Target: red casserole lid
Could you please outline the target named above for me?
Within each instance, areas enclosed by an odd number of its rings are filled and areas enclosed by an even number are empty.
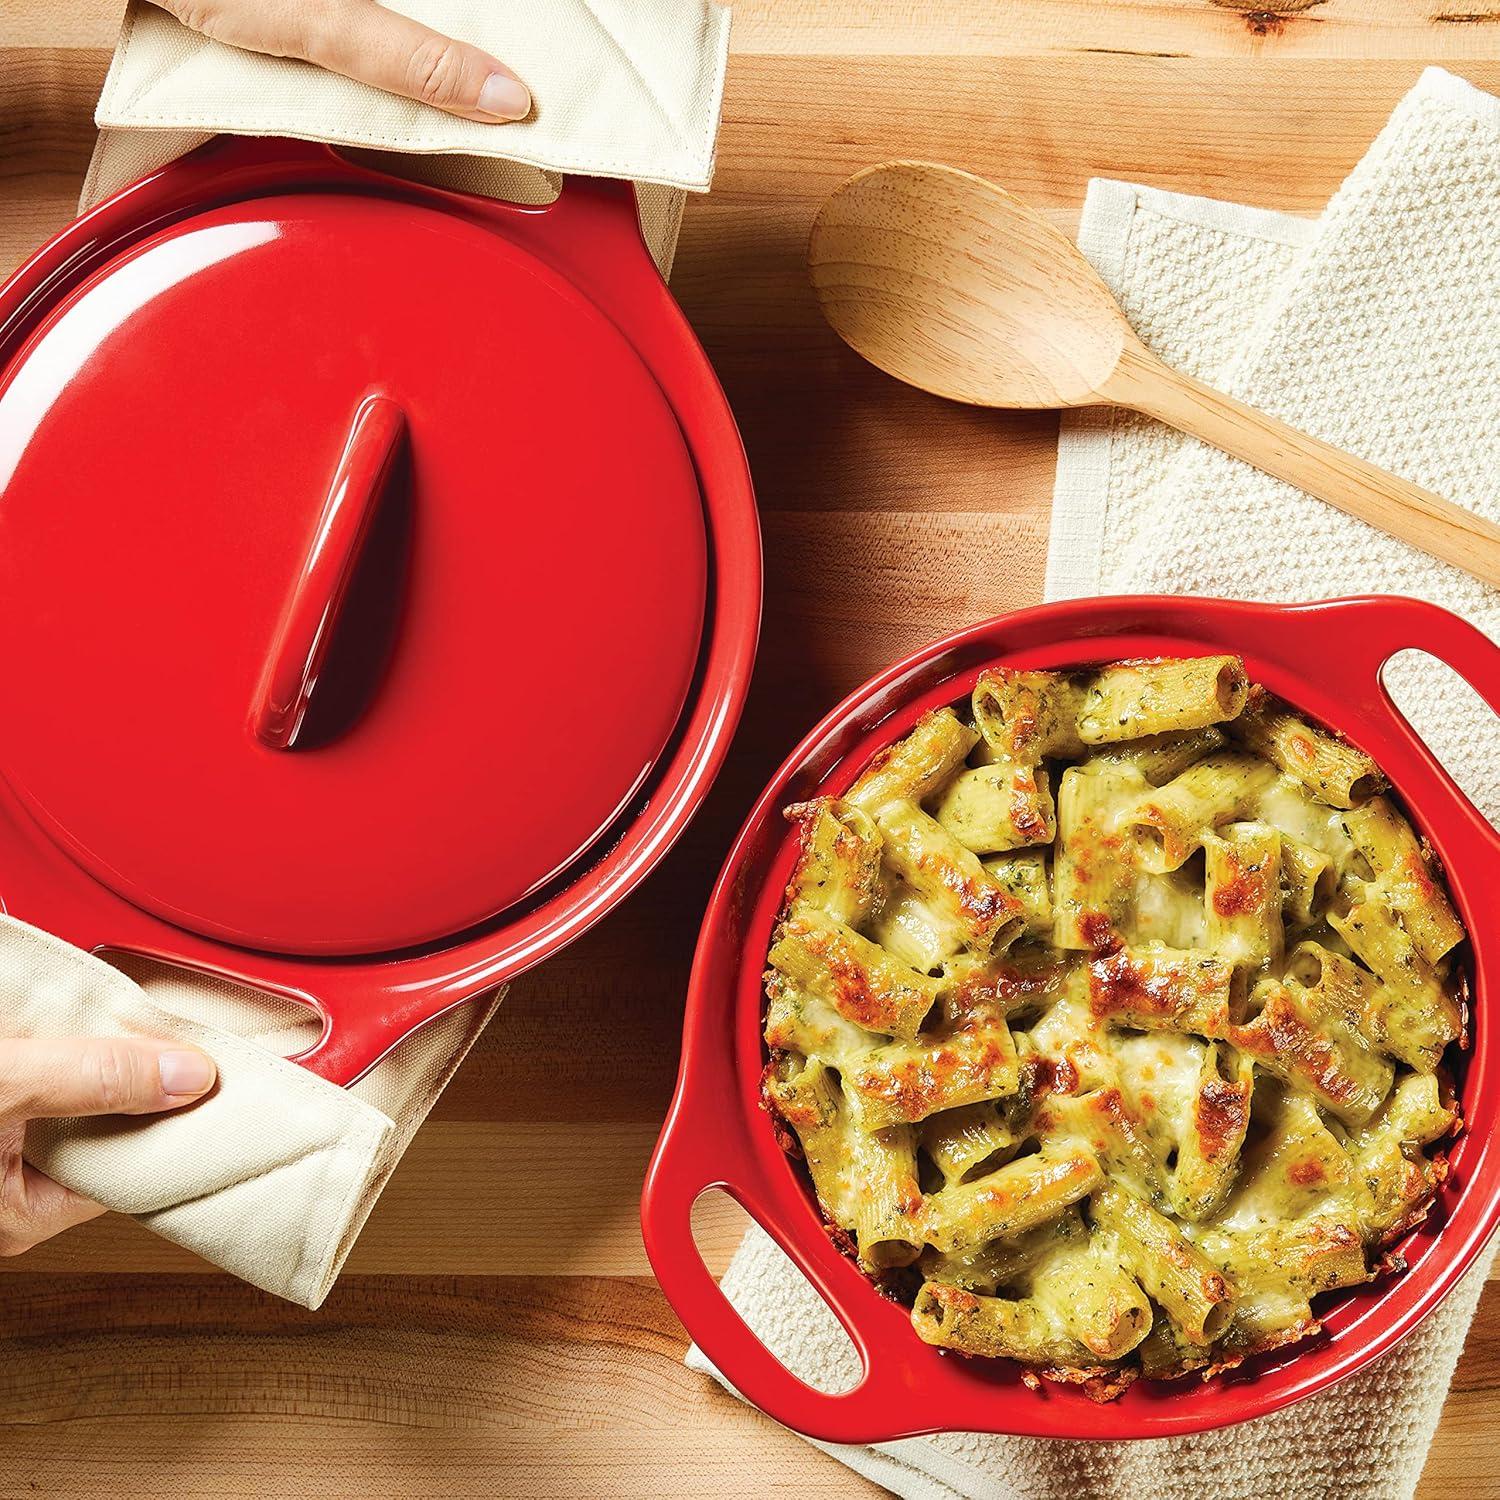
[[[1394,1347],[1452,1290],[1500,1224],[1500,1054],[1495,1045],[1492,989],[1500,979],[1500,835],[1466,798],[1397,710],[1381,680],[1385,663],[1403,649],[1420,649],[1453,667],[1500,714],[1500,648],[1460,617],[1418,600],[1385,596],[1277,606],[1201,598],[1141,596],[1063,601],[991,619],[927,645],[862,686],[828,714],[783,764],[745,822],[711,896],[689,983],[682,1066],[674,1100],[647,1174],[642,1203],[643,1240],[653,1269],[688,1333],[736,1391],[784,1424],[827,1443],[885,1442],[943,1430],[1073,1439],[1159,1439],[1257,1418],[1331,1386]],[[1064,668],[1127,658],[1224,652],[1241,654],[1251,677],[1373,755],[1436,853],[1472,944],[1471,1047],[1456,1081],[1466,1129],[1448,1151],[1451,1171],[1427,1219],[1392,1247],[1409,1269],[1318,1300],[1321,1336],[1259,1356],[1210,1380],[1136,1381],[1119,1399],[1100,1406],[1077,1387],[1028,1391],[1014,1362],[952,1355],[919,1340],[906,1307],[883,1298],[828,1236],[804,1170],[784,1152],[761,1101],[765,955],[799,848],[781,811],[787,804],[845,790],[876,752],[899,740],[925,711],[964,699],[985,667]],[[852,1388],[831,1393],[808,1387],[777,1359],[725,1298],[694,1244],[691,1210],[701,1194],[717,1186],[732,1195],[792,1259],[848,1332],[863,1369]]]
[[[640,878],[705,789],[742,700],[758,618],[759,560],[748,474],[721,392],[642,246],[628,186],[571,182],[554,205],[527,208],[400,183],[301,142],[217,141],[106,203],[38,254],[0,293],[0,628],[11,678],[0,712],[0,777],[25,826],[113,901],[54,904],[52,873],[19,868],[0,839],[0,878],[9,908],[86,945],[134,946],[209,966],[219,946],[304,958],[382,955],[480,940],[496,954],[523,930],[527,963],[557,945],[536,912],[632,842],[622,835],[673,776],[672,815],[649,836]],[[96,920],[126,903],[204,945],[134,937],[134,922]],[[323,998],[261,962],[239,976]],[[695,698],[706,693],[708,719],[694,728]],[[735,564],[727,589],[709,571]]]

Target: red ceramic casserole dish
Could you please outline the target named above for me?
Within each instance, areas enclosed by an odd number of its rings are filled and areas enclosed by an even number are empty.
[[[1404,598],[1360,598],[1305,605],[1275,606],[1190,598],[1122,597],[1058,603],[998,618],[935,642],[862,687],[829,714],[783,765],[744,826],[713,894],[691,975],[682,1066],[677,1093],[647,1177],[642,1207],[646,1249],[667,1296],[695,1340],[735,1389],[783,1423],[824,1441],[865,1444],[940,1431],[982,1431],[1057,1438],[1153,1438],[1200,1431],[1260,1416],[1334,1384],[1391,1348],[1433,1309],[1470,1265],[1500,1218],[1500,1153],[1494,1144],[1500,1093],[1490,990],[1500,983],[1500,837],[1462,794],[1399,713],[1381,683],[1381,668],[1396,652],[1417,647],[1450,664],[1500,713],[1500,649],[1467,623],[1435,606]],[[886,1301],[828,1239],[801,1166],[783,1155],[760,1103],[764,956],[797,850],[780,810],[789,803],[844,790],[876,751],[902,737],[924,711],[965,697],[985,666],[1070,667],[1131,657],[1225,652],[1241,654],[1252,677],[1375,757],[1441,860],[1473,945],[1471,1046],[1456,1079],[1467,1129],[1451,1150],[1452,1172],[1427,1221],[1396,1247],[1409,1263],[1408,1272],[1319,1302],[1324,1334],[1208,1381],[1138,1381],[1117,1401],[1101,1407],[1073,1389],[1026,1390],[1013,1364],[948,1356],[917,1339],[905,1308]],[[852,1338],[865,1370],[859,1383],[842,1394],[822,1394],[799,1381],[766,1350],[723,1297],[694,1245],[689,1218],[697,1196],[713,1186],[726,1190],[767,1230],[818,1290]]]
[[[570,179],[554,203],[528,206],[452,193],[385,175],[308,142],[222,138],[134,183],[64,230],[0,287],[0,627],[9,677],[0,710],[0,894],[6,911],[85,947],[137,952],[281,993],[315,1007],[325,1027],[305,1066],[348,1083],[419,1025],[547,957],[600,918],[651,871],[701,802],[726,752],[748,685],[760,615],[760,549],[755,504],[739,435],[711,367],[643,245],[629,184]]]

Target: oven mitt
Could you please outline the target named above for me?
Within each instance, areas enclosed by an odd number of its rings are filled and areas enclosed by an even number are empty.
[[[665,276],[671,265],[684,191],[705,191],[710,184],[729,37],[729,10],[702,0],[406,0],[391,7],[487,50],[516,70],[533,92],[534,111],[522,122],[492,126],[461,119],[294,60],[258,55],[211,41],[145,0],[131,0],[95,116],[102,133],[82,192],[84,208],[217,133],[288,136],[407,156],[407,163],[379,163],[442,187],[526,201],[550,198],[559,173],[625,178],[636,183],[644,237]]]
[[[415,1131],[500,1002],[501,992],[461,1007],[423,1027],[347,1091],[320,1079],[280,1055],[309,1046],[319,1029],[308,1008],[188,971],[136,958],[120,958],[118,967],[25,923],[0,915],[0,1029],[9,1036],[131,1036],[179,1039],[204,1049],[218,1064],[218,1083],[202,1102],[162,1115],[31,1121],[23,1155],[46,1174],[263,1289],[314,1309],[325,1299],[364,1221]]]

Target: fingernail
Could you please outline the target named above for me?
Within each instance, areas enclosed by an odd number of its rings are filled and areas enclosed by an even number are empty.
[[[477,103],[478,110],[500,120],[511,121],[522,119],[531,111],[532,99],[528,88],[517,79],[504,73],[496,72],[489,75],[481,88]]]
[[[181,1096],[195,1096],[206,1092],[212,1085],[216,1076],[213,1062],[203,1054],[193,1051],[166,1051],[159,1056],[159,1069],[163,1092],[168,1095]]]

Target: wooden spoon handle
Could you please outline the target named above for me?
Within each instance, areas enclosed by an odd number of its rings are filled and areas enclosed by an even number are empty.
[[[1108,402],[1137,410],[1213,445],[1398,538],[1493,585],[1500,586],[1500,527],[1457,505],[1237,401],[1163,364],[1145,349],[1126,347],[1113,374],[1098,394]]]

